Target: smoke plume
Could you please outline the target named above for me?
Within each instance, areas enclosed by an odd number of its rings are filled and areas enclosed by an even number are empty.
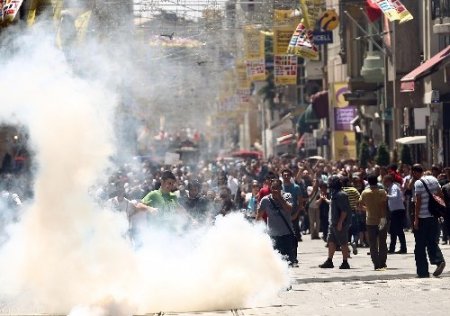
[[[149,230],[143,233],[144,244],[137,250],[125,236],[128,226],[126,216],[97,206],[89,192],[89,188],[100,179],[110,164],[110,157],[121,150],[115,144],[113,119],[116,108],[122,101],[119,88],[115,85],[132,76],[132,66],[126,70],[108,64],[113,62],[107,54],[101,55],[106,49],[97,47],[95,61],[67,59],[65,54],[55,46],[54,35],[49,35],[48,26],[44,24],[28,31],[16,32],[12,27],[8,38],[2,41],[2,57],[0,64],[2,75],[0,116],[3,123],[24,124],[29,132],[29,145],[33,153],[34,179],[33,189],[34,199],[25,205],[19,222],[2,229],[8,236],[0,251],[0,300],[9,312],[69,313],[73,316],[86,315],[127,315],[160,311],[194,311],[237,308],[252,305],[274,294],[288,282],[285,262],[273,252],[270,240],[260,226],[253,226],[237,215],[217,219],[215,226],[194,228],[181,233],[162,228]],[[74,64],[92,67],[89,72],[74,68]],[[85,51],[79,58],[89,58]]]

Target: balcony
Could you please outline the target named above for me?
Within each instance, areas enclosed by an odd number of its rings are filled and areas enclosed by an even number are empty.
[[[450,34],[450,0],[432,0],[432,19],[434,20],[433,31],[436,34]]]

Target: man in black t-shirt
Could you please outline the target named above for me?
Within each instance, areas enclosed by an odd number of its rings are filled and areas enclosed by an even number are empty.
[[[194,180],[189,181],[187,189],[188,189],[188,194],[180,198],[179,202],[186,210],[192,218],[198,221],[203,222],[207,219],[208,215],[208,203],[207,199],[200,194],[201,189],[201,185],[198,180],[194,179]]]

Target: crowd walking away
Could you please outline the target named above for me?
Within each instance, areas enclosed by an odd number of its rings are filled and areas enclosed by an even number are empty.
[[[450,223],[450,168],[434,165],[428,169],[419,164],[379,166],[374,164],[362,169],[356,161],[335,162],[317,158],[311,159],[272,157],[268,159],[243,158],[221,159],[185,164],[163,165],[144,159],[135,160],[119,166],[110,174],[107,181],[91,189],[91,195],[102,207],[121,213],[128,218],[129,226],[127,238],[137,247],[143,242],[139,240],[139,231],[151,227],[168,227],[181,235],[184,230],[205,225],[213,225],[218,216],[226,216],[231,213],[239,213],[252,225],[263,225],[273,244],[273,249],[283,257],[291,269],[302,267],[301,242],[309,238],[319,247],[327,247],[323,261],[316,264],[322,269],[333,269],[338,258],[342,256],[338,269],[353,269],[351,257],[367,253],[375,271],[385,271],[389,265],[389,257],[403,255],[413,250],[407,248],[406,237],[410,234],[414,236],[414,258],[416,265],[415,275],[420,278],[437,277],[444,271],[446,263],[440,247],[449,243]],[[16,220],[24,202],[33,197],[29,176],[1,172],[1,207],[11,211],[3,213],[0,224],[3,231],[7,224]]]

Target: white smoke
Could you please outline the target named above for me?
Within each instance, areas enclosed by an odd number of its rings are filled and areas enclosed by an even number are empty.
[[[286,264],[272,249],[270,241],[261,226],[254,227],[237,215],[219,218],[214,226],[192,229],[180,234],[162,229],[145,232],[143,246],[136,250],[124,236],[128,228],[127,219],[121,214],[99,208],[88,193],[88,189],[100,176],[109,165],[109,157],[115,153],[112,123],[114,111],[120,96],[115,93],[117,87],[105,85],[109,78],[91,76],[96,73],[93,68],[88,79],[75,74],[62,52],[55,47],[53,36],[45,35],[48,29],[36,27],[33,31],[16,36],[16,40],[3,42],[9,46],[0,63],[2,74],[0,118],[5,122],[19,122],[28,128],[35,166],[34,199],[26,208],[20,222],[8,228],[9,239],[0,250],[0,299],[10,311],[25,312],[67,313],[71,310],[71,315],[126,315],[159,311],[196,311],[244,307],[275,294],[288,283]],[[106,75],[108,59],[106,55],[100,73]],[[100,61],[100,55],[94,59]]]

